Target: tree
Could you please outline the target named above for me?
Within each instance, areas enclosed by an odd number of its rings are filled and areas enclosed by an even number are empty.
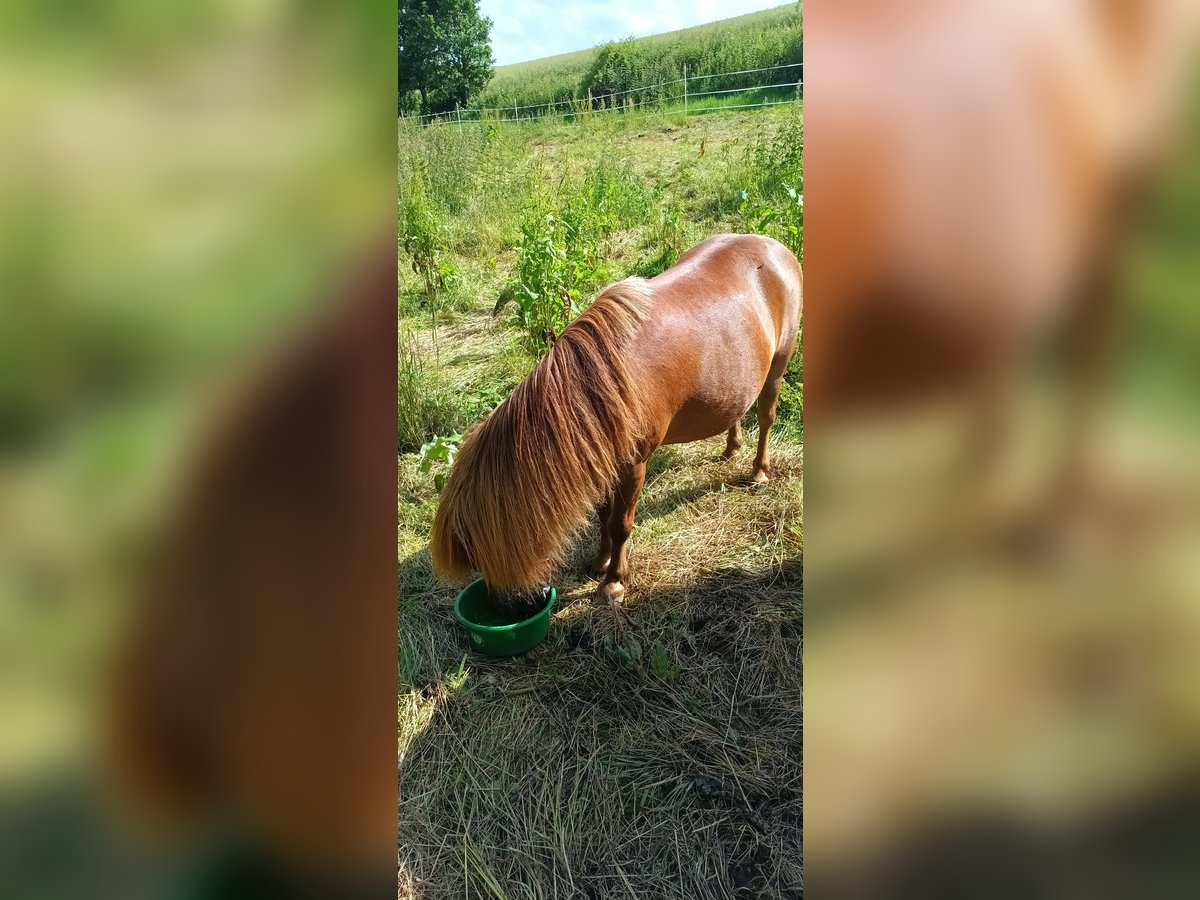
[[[492,21],[480,14],[479,0],[400,0],[398,7],[398,88],[402,105],[404,97],[415,90],[420,96],[420,112],[437,112],[453,109],[456,103],[466,105],[470,97],[483,89],[492,76],[493,59],[489,40]]]

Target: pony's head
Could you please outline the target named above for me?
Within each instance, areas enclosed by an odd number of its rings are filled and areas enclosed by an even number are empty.
[[[630,462],[644,426],[639,394],[621,350],[646,315],[651,293],[643,279],[629,279],[606,288],[587,311],[566,328],[545,357],[486,421],[468,433],[443,491],[432,532],[431,551],[435,572],[460,582],[478,571],[496,592],[513,594],[545,586],[565,553],[570,536],[585,525],[596,504],[615,482],[621,467]]]

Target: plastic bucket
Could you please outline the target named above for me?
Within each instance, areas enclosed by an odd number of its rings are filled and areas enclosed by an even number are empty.
[[[498,621],[502,614],[483,579],[479,578],[467,585],[457,596],[454,602],[454,614],[467,633],[473,648],[486,655],[496,657],[514,656],[528,651],[543,641],[549,630],[552,609],[556,601],[556,590],[552,587],[545,589],[546,604],[535,614],[521,621],[510,623]]]

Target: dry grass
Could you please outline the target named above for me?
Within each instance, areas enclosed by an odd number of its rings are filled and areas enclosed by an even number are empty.
[[[449,611],[454,589],[434,583],[423,541],[436,496],[407,459],[401,465],[400,802],[400,898],[485,897],[799,897],[801,893],[801,767],[802,491],[800,446],[782,437],[773,449],[777,475],[763,491],[741,486],[751,459],[750,446],[731,462],[719,460],[720,440],[661,449],[653,461],[630,552],[634,570],[625,614],[619,618],[592,597],[595,583],[582,572],[595,535],[581,536],[568,568],[557,580],[560,598],[549,640],[523,658],[496,662],[469,654]]]

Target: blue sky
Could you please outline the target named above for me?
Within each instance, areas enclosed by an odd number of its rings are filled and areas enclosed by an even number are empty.
[[[792,0],[480,0],[482,13],[493,20],[492,43],[496,65],[503,65],[588,48],[609,40],[660,33],[785,4]]]

